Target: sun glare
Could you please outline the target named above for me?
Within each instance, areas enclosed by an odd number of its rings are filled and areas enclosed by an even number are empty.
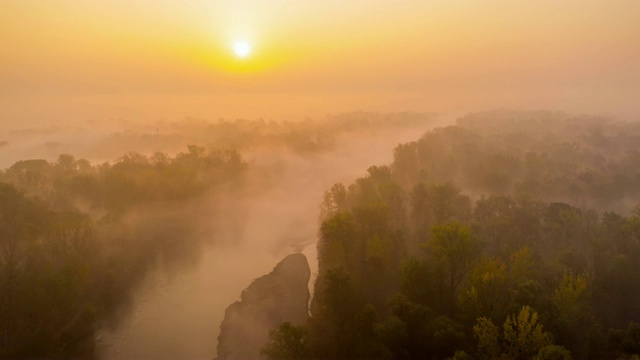
[[[251,45],[246,41],[236,41],[233,45],[233,51],[238,58],[244,58],[248,57],[251,53]]]

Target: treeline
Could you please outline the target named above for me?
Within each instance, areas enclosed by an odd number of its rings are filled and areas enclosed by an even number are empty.
[[[399,184],[409,187],[417,183],[440,184],[451,182],[472,195],[509,195],[551,202],[558,201],[567,202],[580,207],[627,212],[640,201],[640,124],[615,122],[607,119],[542,112],[516,113],[503,111],[470,115],[460,118],[457,126],[442,128],[427,133],[420,140],[396,147],[392,171]]]
[[[263,353],[270,359],[630,359],[640,356],[640,208],[629,205],[638,203],[639,167],[630,166],[638,159],[640,126],[543,113],[511,113],[501,112],[464,117],[457,126],[433,130],[414,143],[399,145],[392,166],[371,167],[366,175],[347,187],[338,183],[325,193],[318,245],[318,272],[309,322],[304,326],[285,324],[274,330]]]
[[[185,205],[209,192],[228,191],[241,184],[247,166],[236,152],[210,151],[202,147],[190,146],[188,150],[173,157],[160,153],[149,157],[134,153],[126,155],[115,162],[96,165],[69,155],[61,155],[57,161],[33,160],[21,161],[0,173],[0,358],[90,358],[95,355],[95,331],[115,319],[127,304],[132,291],[152,266],[160,259],[167,261],[189,255],[198,248],[193,241],[198,230],[194,214],[190,212],[181,213]]]
[[[200,195],[214,185],[242,173],[245,167],[238,152],[230,151],[211,151],[199,146],[189,146],[187,153],[180,153],[173,158],[166,154],[158,152],[151,156],[145,156],[138,153],[130,153],[121,157],[113,165],[108,162],[94,166],[84,159],[76,159],[71,155],[60,155],[57,161],[53,163],[41,159],[20,161],[0,173],[0,181],[14,186],[29,196],[36,197],[54,207],[61,209],[72,209],[78,205],[97,211],[103,210],[112,213],[138,204],[159,201],[180,200]]]
[[[6,141],[3,151],[10,152],[22,142],[33,143],[45,138],[51,138],[42,144],[40,151],[53,154],[68,153],[80,154],[88,158],[111,159],[122,154],[123,150],[149,154],[160,151],[172,154],[182,150],[189,144],[201,144],[209,148],[224,149],[234,149],[244,153],[255,150],[280,148],[299,154],[308,154],[331,150],[346,139],[355,139],[364,135],[370,136],[376,134],[382,136],[386,132],[394,132],[428,125],[434,121],[433,114],[413,113],[401,113],[383,114],[364,112],[329,115],[324,118],[295,121],[224,119],[212,121],[193,118],[187,118],[181,121],[163,121],[142,124],[134,123],[121,123],[116,130],[86,128],[82,129],[50,128],[40,130],[28,129],[9,133],[10,139],[0,139]],[[83,145],[84,139],[78,139],[79,135],[92,139]],[[65,136],[52,136],[69,133]]]
[[[226,215],[217,200],[249,196],[259,190],[246,186],[249,166],[237,151],[256,152],[283,149],[296,155],[329,151],[359,137],[411,129],[430,123],[434,118],[428,114],[404,113],[393,114],[351,113],[300,122],[231,120],[206,121],[196,119],[148,124],[124,124],[114,133],[107,124],[96,124],[96,128],[81,129],[57,127],[13,131],[0,144],[5,160],[26,153],[50,158],[50,154],[67,153],[52,161],[41,159],[21,160],[0,171],[0,359],[45,358],[91,358],[96,356],[96,330],[117,326],[119,319],[126,316],[133,292],[142,282],[151,269],[161,266],[170,267],[169,271],[194,263],[203,242],[214,236],[217,221]],[[78,153],[93,159],[112,159],[126,149],[130,152],[114,161],[93,164],[86,160],[67,154]],[[264,175],[259,168],[256,173],[277,182],[277,175]]]
[[[366,112],[354,112],[330,115],[322,119],[314,119],[308,118],[303,121],[246,120],[242,119],[232,120],[221,120],[213,122],[194,119],[188,119],[182,122],[166,124],[168,133],[180,136],[197,136],[200,143],[219,148],[250,149],[267,147],[272,148],[282,147],[300,153],[318,152],[332,149],[340,138],[356,137],[389,131],[413,128],[433,122],[433,114],[403,112],[383,114]]]

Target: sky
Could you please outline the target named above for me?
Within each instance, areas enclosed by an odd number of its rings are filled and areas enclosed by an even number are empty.
[[[347,111],[433,111],[443,113],[459,113],[499,108],[560,110],[640,118],[640,24],[640,0],[543,0],[537,1],[515,0],[353,0],[349,1],[223,0],[0,0],[0,128],[117,119],[136,121],[173,120],[190,116],[208,119],[243,117],[248,118],[300,118]],[[233,56],[233,42],[242,40],[252,44],[252,54],[243,60]]]

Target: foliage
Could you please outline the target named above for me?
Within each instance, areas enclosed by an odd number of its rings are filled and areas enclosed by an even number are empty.
[[[444,283],[447,290],[446,295],[440,294],[441,298],[449,304],[454,305],[457,292],[460,285],[464,279],[473,260],[476,254],[475,243],[472,239],[468,228],[456,222],[434,226],[432,230],[432,240],[427,243],[428,251],[433,260],[439,280]]]
[[[273,331],[264,355],[276,359],[577,359],[632,358],[639,353],[640,293],[640,177],[640,125],[546,112],[499,112],[465,115],[456,125],[432,130],[416,141],[397,146],[391,165],[368,167],[366,174],[349,185],[335,184],[322,197],[318,246],[318,272],[309,322],[303,326],[283,325]],[[63,154],[54,162],[36,159],[19,161],[0,174],[0,358],[91,357],[92,339],[96,324],[111,317],[159,256],[190,253],[183,237],[198,230],[179,213],[182,206],[205,196],[241,187],[247,167],[238,153],[191,146],[178,155],[128,153],[113,163],[95,164]],[[242,121],[184,125],[233,148],[276,143],[302,154],[332,147],[334,134],[350,134],[360,129],[384,129],[389,118],[354,114],[347,118],[337,117],[324,124],[315,121],[293,124]],[[148,212],[162,204],[179,209],[174,212]]]
[[[43,160],[27,160],[18,162],[0,174],[0,358],[93,357],[95,349],[94,335],[99,323],[107,322],[126,301],[149,267],[154,264],[161,253],[171,252],[178,259],[178,247],[187,246],[178,236],[195,230],[190,222],[181,215],[166,221],[159,221],[160,211],[139,211],[163,204],[178,207],[229,182],[240,184],[245,165],[237,153],[208,151],[202,147],[190,146],[187,153],[181,153],[173,158],[160,154],[148,157],[133,153],[124,156],[113,164],[91,165],[87,160],[76,160],[72,155],[61,155],[54,164]]]
[[[478,355],[483,359],[529,359],[543,357],[552,355],[556,353],[567,353],[560,348],[552,347],[552,337],[550,333],[543,331],[543,327],[538,321],[538,316],[537,312],[531,310],[528,306],[523,306],[518,315],[509,315],[504,323],[502,332],[493,324],[491,320],[484,318],[479,318],[477,323],[474,327],[474,332],[478,341]]]
[[[595,359],[631,356],[635,352],[633,330],[625,330],[628,322],[640,322],[640,277],[634,269],[640,266],[640,218],[632,206],[640,202],[640,174],[636,154],[640,153],[640,126],[551,113],[494,113],[470,115],[460,119],[457,126],[434,129],[417,141],[397,146],[391,166],[371,167],[364,177],[347,186],[337,185],[325,194],[318,247],[319,281],[339,266],[347,273],[357,291],[351,293],[352,314],[367,313],[375,331],[356,326],[355,315],[344,319],[350,330],[342,333],[354,350],[364,336],[369,336],[369,345],[380,358]],[[319,345],[328,332],[317,332],[329,323],[320,313],[312,310],[309,336]],[[333,345],[327,342],[311,351],[318,358],[358,358],[357,352],[330,353]],[[328,299],[317,282],[313,308],[319,309]],[[472,335],[478,340],[474,347]]]
[[[299,360],[307,358],[309,353],[308,344],[306,340],[308,330],[303,326],[295,326],[287,322],[285,322],[276,329],[271,331],[269,338],[269,343],[263,348],[262,353],[264,355],[269,359],[274,360]]]
[[[517,316],[513,315],[509,316],[503,325],[504,329],[504,339],[506,352],[510,357],[515,359],[522,358],[528,358],[538,353],[545,346],[551,345],[552,341],[551,334],[543,331],[542,325],[538,323],[538,314],[525,305]]]

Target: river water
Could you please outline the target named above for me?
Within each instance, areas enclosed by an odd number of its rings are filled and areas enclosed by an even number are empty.
[[[313,275],[317,270],[315,246],[322,193],[338,181],[347,184],[366,174],[368,166],[391,163],[394,147],[399,143],[418,139],[427,128],[423,127],[417,129],[406,129],[383,135],[379,134],[340,140],[333,151],[307,155],[295,155],[282,150],[265,150],[246,155],[250,164],[250,185],[256,188],[247,196],[240,199],[225,199],[222,206],[229,205],[229,210],[222,216],[212,216],[211,221],[216,230],[211,232],[195,259],[181,268],[158,266],[146,279],[134,295],[132,305],[126,316],[114,326],[105,327],[98,332],[99,357],[104,360],[137,359],[213,359],[216,355],[217,338],[226,307],[238,300],[241,292],[256,278],[270,272],[281,259],[293,252],[303,252],[308,256]]]

